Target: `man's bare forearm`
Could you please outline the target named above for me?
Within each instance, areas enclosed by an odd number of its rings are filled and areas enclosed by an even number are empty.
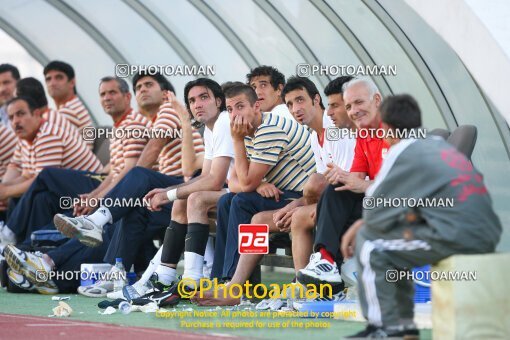
[[[33,182],[35,180],[36,176],[34,176],[30,178],[26,178],[22,176],[21,176],[19,180],[16,180],[16,183],[12,184],[7,184],[5,187],[5,191],[4,195],[9,198],[22,196],[28,189]]]
[[[166,143],[166,139],[161,138],[159,139],[153,139],[148,142],[143,151],[137,163],[137,167],[138,166],[146,168],[151,168],[156,162],[158,158],[161,151]]]
[[[246,150],[244,140],[234,140],[233,143],[234,149],[234,153],[235,167],[238,180],[241,186],[248,185],[250,184],[249,175],[249,162],[246,156]]]

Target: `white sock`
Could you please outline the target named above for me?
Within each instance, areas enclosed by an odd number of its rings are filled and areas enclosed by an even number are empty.
[[[162,284],[169,285],[170,284],[176,280],[176,276],[177,274],[176,269],[159,264],[155,271],[158,275],[158,278],[159,282],[164,283]]]
[[[204,259],[205,262],[207,266],[212,266],[214,258],[214,249],[213,238],[210,236],[209,236],[205,252]]]
[[[189,278],[193,279],[197,281],[203,277],[203,267],[204,257],[196,253],[184,251],[184,269],[183,278]]]
[[[142,276],[139,281],[134,284],[138,286],[136,287],[141,287],[147,283],[152,275],[155,271],[157,267],[161,264],[161,256],[163,248],[163,245],[158,251],[150,262],[147,268],[144,272]]]
[[[111,214],[108,208],[102,206],[96,210],[92,215],[87,216],[87,218],[97,225],[101,227],[108,223],[113,223]]]

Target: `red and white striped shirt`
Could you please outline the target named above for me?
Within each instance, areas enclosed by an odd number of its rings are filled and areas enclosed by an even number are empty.
[[[18,145],[8,167],[14,167],[24,174],[31,175],[36,175],[47,167],[56,167],[94,172],[98,172],[102,171],[102,166],[100,162],[77,133],[75,129],[69,130],[47,121],[43,121],[34,139],[31,143],[23,139],[18,139]]]
[[[57,109],[58,113],[66,118],[71,124],[77,128],[81,135],[83,128],[90,126],[91,128],[93,125],[92,120],[90,115],[84,104],[82,102],[76,95],[73,98],[62,105]],[[94,141],[90,140],[85,142],[92,148],[93,146],[93,142]]]
[[[75,126],[62,114],[58,111],[51,109],[49,109],[43,113],[42,117],[51,124],[56,125],[61,127],[65,130],[74,130],[83,140],[83,133]],[[93,149],[93,140],[87,140],[86,143],[91,150]]]
[[[7,128],[4,124],[0,123],[0,181],[5,173],[10,160],[14,153],[16,147],[17,141],[16,136],[13,131]]]
[[[114,134],[112,139],[110,139],[110,164],[111,170],[114,179],[125,167],[125,159],[130,158],[139,158],[144,148],[148,142],[148,138],[133,138],[133,135],[125,134],[127,136],[123,138],[114,138],[117,137],[121,137],[123,134]],[[134,130],[145,130],[151,128],[152,122],[140,113],[131,109],[125,113],[121,120],[114,125],[113,129]]]
[[[88,126],[92,126],[92,120],[88,111],[85,106],[77,96],[75,96],[70,100],[56,109],[68,119],[70,123],[77,127],[77,129],[81,131],[84,127]]]
[[[168,102],[161,106],[156,118],[154,125],[154,130],[168,131],[169,134],[174,136],[163,148],[160,153],[158,158],[159,172],[171,176],[183,176],[181,159],[182,155],[182,141],[179,134],[182,134],[182,129],[180,120],[178,115]],[[204,153],[204,144],[201,136],[198,131],[193,131],[193,142],[195,153],[198,155]]]

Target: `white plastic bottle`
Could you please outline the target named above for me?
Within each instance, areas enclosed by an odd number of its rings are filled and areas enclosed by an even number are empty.
[[[122,258],[116,258],[115,268],[113,272],[113,275],[114,291],[121,291],[126,284],[127,284],[126,279],[126,272],[122,262]]]
[[[131,305],[130,303],[126,301],[122,301],[119,305],[118,308],[121,313],[127,315],[125,314],[129,314],[131,311]]]

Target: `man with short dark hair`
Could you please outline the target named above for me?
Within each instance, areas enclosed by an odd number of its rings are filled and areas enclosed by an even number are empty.
[[[15,90],[16,86],[16,82],[20,79],[20,74],[18,70],[14,65],[8,64],[0,64],[0,124],[2,124],[11,130],[11,127],[9,123],[8,116],[5,104],[14,97]]]
[[[69,215],[80,215],[92,210],[94,206],[77,204],[73,209],[69,209],[59,206],[59,198],[65,196],[75,199],[79,197],[84,201],[92,201],[102,198],[130,169],[134,167],[148,140],[147,138],[135,138],[127,134],[122,138],[121,131],[137,130],[141,131],[151,127],[151,121],[138,112],[133,111],[130,106],[131,96],[127,82],[123,78],[105,77],[100,80],[99,93],[101,104],[105,112],[112,118],[116,132],[114,136],[120,137],[110,139],[110,157],[111,171],[106,178],[93,173],[51,168],[43,170],[16,208],[9,226],[14,225],[27,226],[27,235],[37,227],[54,228],[52,224],[48,224],[56,212],[64,212]],[[51,291],[51,282],[32,282],[30,273],[39,270],[44,270],[48,271],[52,268],[77,270],[84,260],[101,262],[107,250],[108,241],[105,247],[91,251],[76,240],[71,240],[65,244],[44,254],[41,262],[36,261],[32,254],[24,253],[18,249],[10,247],[10,262],[18,258],[10,275],[12,281],[19,285],[21,282],[30,283],[36,291]],[[56,280],[56,284],[61,292],[71,289],[75,290],[77,285],[75,281],[69,282]],[[114,226],[110,226],[106,237],[111,238]],[[42,267],[33,268],[35,263],[41,263]],[[30,262],[24,261],[23,258],[33,258]],[[82,257],[86,254],[90,258]]]
[[[251,70],[246,76],[248,85],[252,87],[256,92],[261,112],[269,112],[291,119],[293,118],[282,99],[281,92],[285,84],[285,76],[274,67],[263,65],[264,66],[259,66]]]
[[[315,170],[315,165],[309,141],[309,133],[306,128],[299,124],[293,119],[288,119],[275,114],[261,112],[257,94],[251,87],[245,85],[231,87],[226,94],[227,109],[231,118],[231,132],[234,144],[235,164],[235,176],[229,180],[229,187],[232,192],[221,197],[218,206],[217,237],[212,277],[233,277],[239,257],[238,248],[238,224],[250,223],[253,216],[258,212],[278,209],[288,204],[292,200],[301,197],[304,183]],[[275,197],[267,197],[258,193],[262,190],[275,192]]]
[[[202,139],[198,131],[193,131],[191,144],[189,150],[196,159],[190,162],[185,170],[183,144],[177,133],[182,127],[179,114],[167,98],[171,98],[172,85],[166,78],[159,74],[141,73],[135,77],[134,89],[139,105],[144,106],[151,112],[157,112],[153,126],[153,130],[158,132],[157,138],[151,138],[145,147],[135,167],[130,170],[105,196],[105,202],[128,201],[136,199],[141,200],[151,189],[173,186],[184,183],[184,176],[192,176],[194,171],[200,169],[204,151]],[[99,246],[103,241],[102,235],[104,226],[120,221],[121,223],[110,243],[105,259],[109,263],[115,263],[115,258],[122,257],[125,268],[130,268],[135,261],[137,252],[143,245],[145,240],[160,234],[170,223],[172,204],[165,204],[161,210],[150,212],[145,207],[122,204],[110,206],[100,206],[93,213],[73,218],[60,214],[55,215],[54,221],[58,230],[68,237],[77,238],[84,244],[92,247]],[[151,170],[158,163],[159,171]]]
[[[345,129],[352,132],[357,128],[347,115],[343,100],[343,85],[353,79],[349,76],[342,76],[331,81],[326,87],[324,92],[328,98],[328,108],[324,113],[321,127],[315,127],[311,125],[309,116],[303,108],[303,95],[299,89],[292,91],[286,91],[285,100],[287,104],[293,103],[292,113],[296,118],[301,115],[304,124],[309,126],[313,129],[311,139],[311,143],[315,158],[317,171],[305,186],[305,190],[314,193],[306,196],[314,196],[303,202],[305,204],[294,211],[290,210],[302,202],[294,202],[277,212],[274,217],[278,227],[283,230],[290,230],[292,234],[292,241],[293,257],[296,271],[304,268],[308,262],[313,244],[313,231],[316,221],[317,202],[328,183],[328,176],[333,170],[338,168],[347,171],[351,169],[356,141],[348,136],[337,140],[329,140],[326,136],[328,129]]]
[[[43,111],[37,105],[31,97],[17,97],[6,103],[10,121],[18,138],[18,145],[9,165],[5,178],[9,179],[0,184],[0,200],[19,197],[28,191],[38,176],[45,168],[54,167],[71,169],[92,172],[102,172],[102,165],[74,129],[66,130],[45,120],[42,115]],[[16,230],[11,221],[15,218],[11,215],[8,222],[9,226],[2,229],[1,238],[3,243],[13,243],[15,239],[24,240],[26,225],[20,226],[21,230]]]
[[[6,169],[8,164],[14,152],[17,140],[8,118],[6,107],[7,102],[14,97],[16,86],[16,82],[19,80],[20,76],[18,69],[14,66],[10,64],[1,64],[0,67],[0,183],[6,171]],[[6,212],[8,205],[7,200],[0,200],[0,223],[6,219]]]
[[[73,68],[70,64],[60,61],[52,61],[45,66],[43,72],[48,92],[54,101],[58,112],[66,118],[81,133],[85,127],[89,127],[93,126],[91,117],[87,109],[81,100],[77,97],[75,73]],[[87,141],[90,147],[93,148],[93,141]]]
[[[342,238],[341,250],[345,257],[355,255],[358,266],[358,291],[363,314],[369,323],[366,328],[350,338],[391,338],[418,339],[419,333],[414,322],[414,280],[404,279],[393,282],[388,280],[387,271],[408,271],[413,268],[435,263],[454,254],[481,254],[494,252],[501,236],[502,228],[500,221],[493,209],[491,199],[483,181],[483,177],[465,156],[441,138],[433,137],[424,139],[409,139],[386,138],[390,148],[378,175],[365,193],[372,198],[412,199],[444,202],[438,205],[410,207],[403,205],[392,207],[377,205],[363,211],[363,219],[355,222]],[[414,98],[408,95],[397,95],[385,99],[381,106],[382,128],[388,132],[389,137],[421,127],[421,112]],[[454,204],[444,204],[449,198]]]
[[[0,67],[0,183],[6,171],[6,167],[14,152],[14,149],[16,145],[16,138],[9,121],[6,106],[7,101],[13,98],[16,87],[16,82],[19,80],[20,76],[18,69],[14,66],[10,64],[1,64]],[[5,218],[4,212],[7,208],[6,201],[0,201],[0,222]]]
[[[225,98],[220,85],[211,79],[201,78],[186,83],[184,91],[186,109],[180,105],[173,98],[173,104],[180,113],[182,123],[190,128],[183,131],[183,143],[191,139],[191,133],[190,113],[195,121],[205,125],[204,135],[205,149],[205,155],[201,175],[179,186],[170,187],[165,189],[154,189],[145,196],[151,203],[150,210],[158,210],[162,206],[173,201],[171,224],[166,231],[160,263],[155,270],[160,287],[168,287],[177,280],[176,266],[184,249],[184,279],[199,281],[203,276],[204,257],[209,236],[209,226],[208,211],[216,207],[217,201],[226,191],[224,187],[232,169],[234,156],[231,136],[224,131],[230,128],[230,122],[228,114],[225,110]],[[144,292],[142,279],[133,286],[142,296]]]
[[[17,236],[18,243],[29,243],[31,232],[47,227],[54,228],[50,223],[54,215],[59,212],[64,212],[67,208],[59,206],[59,197],[81,198],[89,201],[101,199],[136,163],[148,140],[147,138],[129,138],[117,139],[113,138],[110,142],[110,174],[105,178],[99,174],[88,172],[82,172],[66,169],[48,168],[43,170],[21,199],[12,213],[7,225]],[[132,129],[142,130],[151,127],[151,122],[141,114],[133,111],[130,106],[131,96],[128,85],[123,79],[110,77],[106,77],[100,80],[99,93],[101,104],[106,113],[110,115],[113,120],[115,129],[127,130]],[[74,213],[78,215],[90,212],[93,208],[89,206],[76,206]]]
[[[315,85],[310,79],[301,77],[290,77],[282,92],[287,106],[295,119],[302,124],[310,128],[312,132],[310,139],[318,173],[311,174],[303,188],[303,197],[295,200],[279,210],[260,212],[253,217],[251,222],[257,224],[269,224],[269,232],[288,232],[292,230],[292,242],[293,258],[296,271],[305,267],[310,256],[313,244],[313,238],[312,234],[315,221],[313,217],[319,199],[328,182],[323,173],[330,167],[337,166],[345,170],[350,169],[354,155],[355,139],[347,138],[336,141],[331,141],[325,138],[325,130],[333,125],[330,119],[325,113],[319,93]],[[232,279],[227,285],[238,284],[243,285],[250,276],[263,255],[253,254],[242,254]],[[204,299],[196,299],[200,305],[238,305],[241,299],[228,296],[211,296],[207,295]],[[337,123],[346,122],[336,127],[350,129],[354,127],[353,123],[340,116],[336,111]],[[352,78],[344,77],[343,82],[338,83],[336,90],[341,91],[341,86]],[[273,192],[259,192],[267,198],[275,197]],[[341,292],[334,291],[333,299],[341,299]],[[347,116],[345,109],[342,116]]]

